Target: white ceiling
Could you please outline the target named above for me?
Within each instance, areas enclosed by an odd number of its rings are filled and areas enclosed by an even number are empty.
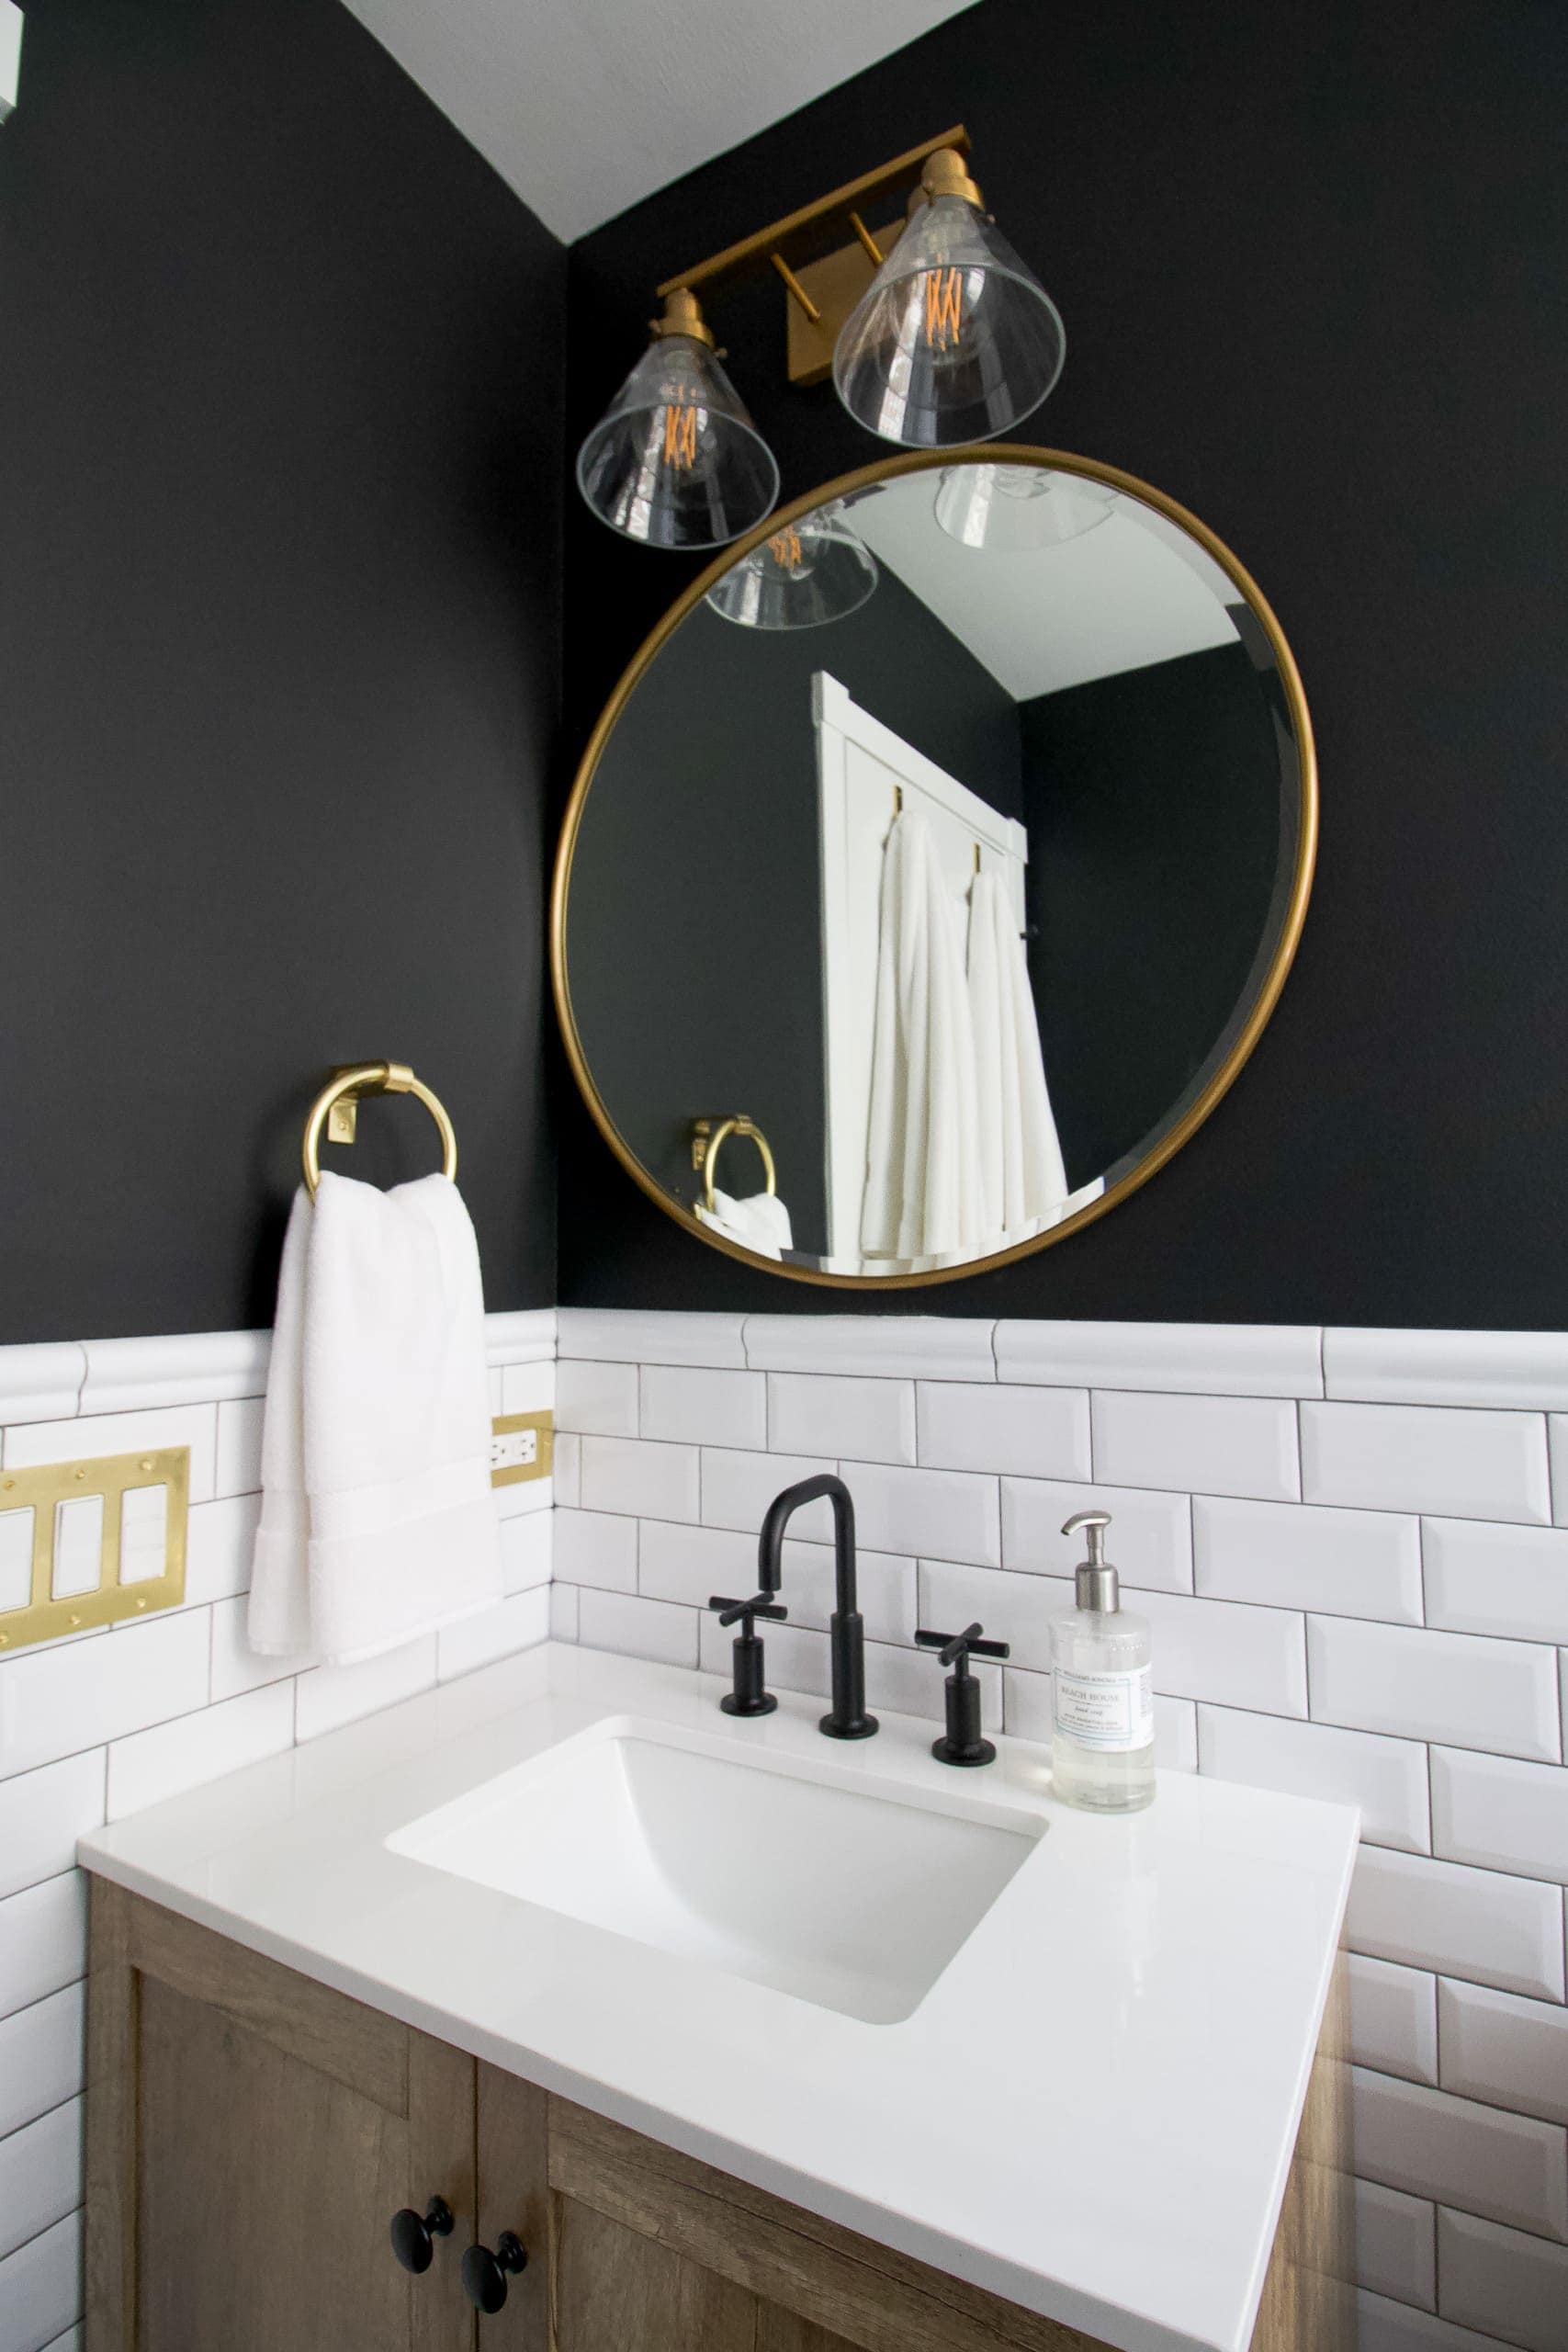
[[[742,141],[955,14],[966,0],[345,0],[352,10],[555,234],[570,243],[688,172]],[[942,125],[897,124],[863,164],[870,166]],[[782,187],[763,191],[759,223],[818,192]],[[671,255],[671,269],[701,256]]]
[[[1018,701],[1236,640],[1225,605],[1239,601],[1238,592],[1201,548],[1153,509],[1119,497],[1110,515],[1079,537],[1052,548],[1008,554],[961,547],[934,519],[937,474],[919,473],[886,485],[877,495],[855,501],[849,519],[874,553]]]

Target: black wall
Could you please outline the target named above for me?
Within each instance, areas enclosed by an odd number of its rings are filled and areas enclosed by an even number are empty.
[[[1232,1021],[1260,942],[1270,935],[1269,917],[1281,855],[1280,761],[1266,689],[1245,645],[1235,642],[1034,698],[1019,707],[1031,852],[1025,888],[1032,935],[1028,951],[1054,1114],[1071,1188],[1112,1170],[1171,1120]]]
[[[1008,815],[1022,815],[1019,712],[1004,688],[886,568],[869,602],[829,628],[771,633],[740,628],[699,605],[640,681],[602,758],[585,811],[573,865],[570,959],[574,1013],[591,1069],[625,1138],[642,1164],[688,1204],[702,1188],[690,1161],[693,1116],[744,1110],[771,1140],[798,1250],[827,1249],[818,770],[811,696],[813,673],[827,669],[866,710]],[[752,1146],[727,1144],[715,1178],[724,1191],[752,1193],[761,1182]]]
[[[0,693],[4,881],[0,937],[0,1341],[265,1324],[305,1106],[330,1064],[388,1056],[411,1061],[452,1110],[493,1308],[554,1298],[553,1164],[544,1108],[541,892],[547,842],[544,781],[557,734],[564,254],[336,0],[28,0],[20,108],[0,134]],[[427,1123],[414,1104],[372,1105],[347,1170],[383,1181],[434,1164]]]
[[[841,1312],[847,1304],[921,1312],[1547,1328],[1568,1326],[1563,1170],[1568,1168],[1568,815],[1563,438],[1565,198],[1561,160],[1568,31],[1558,0],[1107,1],[1093,9],[989,0],[573,248],[572,434],[583,431],[637,354],[655,281],[959,117],[975,134],[976,175],[1002,225],[1061,303],[1070,339],[1063,383],[1028,428],[1036,439],[1123,465],[1190,505],[1233,546],[1274,603],[1298,657],[1319,737],[1325,819],[1317,886],[1297,967],[1254,1060],[1201,1134],[1148,1186],[1089,1231],[991,1277],[870,1299],[755,1274],[682,1236],[625,1180],[574,1104],[564,1113],[560,1297],[583,1304]],[[581,744],[623,661],[688,575],[682,563],[621,546],[574,511],[568,525],[568,734]],[[793,392],[784,379],[782,297],[769,285],[715,308],[732,373],[782,462],[785,497],[877,454],[825,389]]]

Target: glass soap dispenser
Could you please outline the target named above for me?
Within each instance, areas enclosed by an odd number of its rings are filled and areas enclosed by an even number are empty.
[[[1121,1608],[1118,1571],[1104,1559],[1104,1532],[1111,1522],[1108,1513],[1089,1510],[1068,1519],[1062,1531],[1066,1536],[1086,1530],[1089,1556],[1076,1570],[1076,1607],[1052,1621],[1053,1685],[1053,1786],[1058,1799],[1082,1808],[1105,1812],[1131,1812],[1150,1804],[1156,1792],[1150,1625],[1146,1617]]]

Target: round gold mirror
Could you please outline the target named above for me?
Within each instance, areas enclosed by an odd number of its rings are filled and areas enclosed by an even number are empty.
[[[1256,583],[1213,533],[1166,496],[1114,469],[1053,451],[993,446],[893,458],[831,483],[772,516],[703,573],[639,650],[598,723],[577,776],[557,862],[551,943],[555,993],[573,1069],[594,1118],[623,1166],[666,1212],[711,1246],[795,1279],[856,1287],[936,1283],[1035,1250],[1100,1216],[1156,1171],[1206,1119],[1252,1050],[1281,989],[1303,921],[1316,843],[1316,781],[1310,722],[1292,652]]]

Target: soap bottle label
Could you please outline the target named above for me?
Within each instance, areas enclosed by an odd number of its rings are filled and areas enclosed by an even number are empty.
[[[1154,1732],[1151,1669],[1147,1668],[1100,1673],[1065,1670],[1058,1666],[1054,1676],[1054,1728],[1086,1747],[1105,1751],[1134,1751],[1150,1745]]]

